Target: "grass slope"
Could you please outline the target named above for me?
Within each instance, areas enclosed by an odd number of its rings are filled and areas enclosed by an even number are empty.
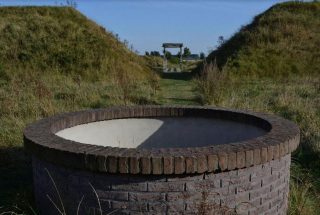
[[[78,75],[88,79],[102,79],[111,73],[115,73],[122,69],[123,70],[127,69],[137,77],[143,77],[149,72],[142,59],[130,51],[110,33],[71,7],[0,7],[0,63],[5,71],[12,72],[21,68],[29,68],[33,70],[37,70],[42,73],[54,70],[67,74]]]
[[[0,7],[0,132],[0,214],[7,211],[14,211],[18,214],[34,214],[30,208],[32,204],[32,178],[29,158],[25,156],[22,146],[22,132],[26,124],[41,118],[61,112],[72,111],[91,108],[99,108],[114,105],[143,104],[154,103],[153,99],[157,80],[152,74],[144,59],[136,55],[130,51],[110,33],[70,7]]]
[[[309,74],[319,74],[320,68],[320,55],[319,51],[320,43],[320,2],[312,2],[308,3],[296,2],[289,2],[276,5],[260,15],[256,16],[251,24],[243,27],[233,36],[228,40],[221,44],[221,46],[210,54],[207,59],[209,61],[216,60],[219,67],[224,67],[228,70],[241,75],[256,76],[260,77],[265,76],[274,77],[272,76],[282,77],[294,74],[304,75]]]
[[[237,33],[209,55],[207,59],[207,65],[215,61],[220,69],[225,73],[227,78],[222,81],[223,86],[216,87],[218,78],[205,72],[199,73],[203,75],[195,82],[199,92],[203,92],[200,97],[212,99],[212,95],[204,95],[207,89],[214,89],[208,92],[214,93],[219,100],[213,99],[206,104],[219,106],[273,113],[293,121],[298,124],[301,130],[301,143],[299,148],[293,156],[292,161],[292,171],[290,185],[290,191],[289,214],[302,215],[319,214],[320,204],[320,99],[320,2],[288,2],[275,5],[265,12],[255,18],[251,24],[242,28]],[[219,74],[219,68],[213,67],[210,74]],[[197,71],[206,71],[207,66],[199,66]]]

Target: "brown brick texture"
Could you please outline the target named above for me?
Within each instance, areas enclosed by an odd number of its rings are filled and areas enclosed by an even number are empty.
[[[49,174],[52,178],[57,188],[67,214],[75,214],[79,207],[79,215],[90,215],[100,214],[100,205],[103,214],[108,214],[112,212],[116,214],[234,214],[256,215],[285,215],[287,210],[287,202],[289,189],[290,167],[290,154],[278,159],[262,164],[237,170],[217,173],[190,174],[180,175],[153,175],[104,174],[93,172],[67,169],[33,158],[35,193],[36,201],[41,214],[50,215],[58,214],[49,197],[61,208],[59,201],[59,197]],[[79,203],[83,197],[81,204]]]

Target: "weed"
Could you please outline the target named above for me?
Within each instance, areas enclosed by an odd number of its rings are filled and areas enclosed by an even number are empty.
[[[294,163],[291,168],[292,174],[290,182],[290,188],[289,211],[289,215],[301,215],[316,214],[317,212],[318,205],[317,205],[320,200],[319,196],[317,196],[317,192],[315,186],[316,184],[320,182],[318,179],[313,179],[312,175],[309,170],[302,168],[299,163]]]
[[[55,182],[47,168],[45,168],[45,170],[47,173],[53,185],[57,195],[59,199],[59,204],[60,202],[61,210],[60,208],[52,199],[47,193],[47,197],[61,215],[66,215],[66,213],[64,205],[59,191]]]
[[[225,87],[225,83],[227,82],[227,76],[225,71],[221,70],[217,67],[216,63],[215,61],[208,64],[205,61],[204,64],[203,69],[201,73],[199,78],[197,78],[195,82],[196,88],[200,94],[200,100],[202,104],[209,104],[214,103],[212,104],[218,105],[220,102],[223,95],[221,94],[224,92],[222,88]]]

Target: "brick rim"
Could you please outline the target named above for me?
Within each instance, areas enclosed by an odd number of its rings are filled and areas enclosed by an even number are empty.
[[[62,114],[40,120],[27,126],[24,132],[24,146],[27,151],[40,159],[71,168],[101,172],[131,174],[149,174],[153,175],[170,174],[193,174],[220,171],[228,171],[262,164],[279,158],[294,151],[298,146],[300,138],[300,131],[297,125],[292,122],[277,116],[269,114],[218,108],[182,106],[134,106],[130,107],[114,107],[103,109],[88,110]],[[268,130],[268,133],[262,136],[244,141],[227,144],[202,147],[153,149],[132,149],[84,144],[64,139],[54,134],[58,131],[81,124],[98,121],[124,118],[173,117],[191,117],[207,117],[229,119],[249,123]]]

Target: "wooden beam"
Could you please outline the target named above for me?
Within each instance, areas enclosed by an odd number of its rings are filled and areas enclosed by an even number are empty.
[[[167,48],[182,48],[183,47],[183,43],[163,43],[162,47]]]

